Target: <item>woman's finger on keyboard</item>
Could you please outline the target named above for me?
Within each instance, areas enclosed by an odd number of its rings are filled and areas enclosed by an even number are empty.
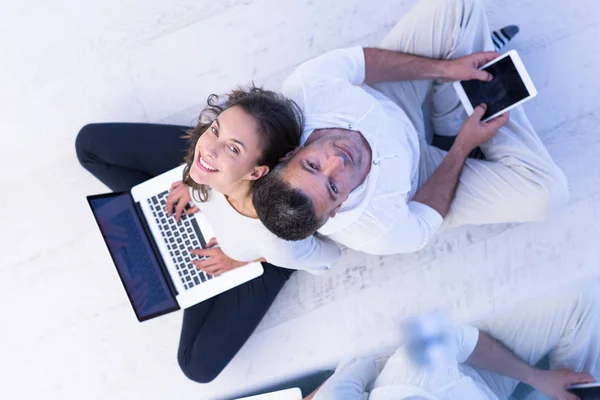
[[[217,239],[214,237],[212,237],[209,241],[206,246],[206,248],[210,248],[216,245],[218,245]]]
[[[198,212],[199,210],[200,209],[196,206],[193,206],[188,210],[186,212],[187,215],[191,215]]]
[[[190,252],[193,254],[202,257],[213,257],[217,255],[219,249],[211,249],[207,248],[205,249],[194,249]]]
[[[214,259],[210,258],[205,258],[207,259],[199,260],[192,260],[192,264],[197,268],[202,270],[206,270],[207,268],[216,266],[218,264],[217,263]]]
[[[182,198],[181,199],[180,197],[175,210],[175,217],[177,222],[180,222],[181,215],[183,214],[183,211],[187,204]]]
[[[219,266],[215,266],[211,267],[204,269],[204,272],[212,276],[219,276],[224,270]]]
[[[166,212],[170,217],[173,213],[173,208],[175,204],[178,199],[176,192],[176,190],[171,190],[169,193],[165,206]]]
[[[199,262],[200,266],[198,264],[194,263],[195,267],[199,269],[210,275],[214,276],[218,276],[222,271],[223,270],[223,266],[218,264],[213,261],[211,265],[211,263],[205,263]],[[209,260],[205,260],[203,261],[207,261]]]
[[[174,182],[171,186],[171,190],[172,190],[177,187],[181,186],[184,183],[181,181],[178,181]]]

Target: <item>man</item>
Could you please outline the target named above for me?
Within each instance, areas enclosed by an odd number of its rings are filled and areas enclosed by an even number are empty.
[[[545,298],[500,314],[486,323],[479,324],[479,329],[472,326],[465,326],[455,329],[456,360],[420,367],[411,363],[408,359],[406,350],[402,348],[391,357],[378,377],[374,362],[364,358],[354,359],[339,366],[333,376],[308,399],[317,400],[347,400],[362,399],[366,390],[370,390],[369,400],[398,400],[402,399],[453,400],[505,400],[511,398],[522,398],[523,392],[518,395],[513,393],[519,382],[524,382],[536,390],[526,394],[528,400],[541,399],[577,400],[576,396],[566,390],[572,384],[593,382],[600,377],[600,281],[596,281],[563,292],[559,295],[552,293]],[[548,368],[537,368],[533,366],[545,360],[549,362]]]
[[[261,220],[273,233],[287,240],[298,240],[318,231],[351,248],[373,254],[391,254],[415,251],[425,246],[444,223],[448,226],[540,220],[568,198],[566,179],[549,155],[520,107],[511,111],[511,119],[503,115],[488,123],[480,121],[486,108],[479,106],[468,120],[450,82],[470,79],[489,80],[492,76],[476,68],[499,56],[493,49],[484,8],[477,0],[428,0],[419,2],[396,26],[384,41],[381,49],[355,48],[330,52],[300,66],[284,84],[284,94],[298,103],[305,115],[305,128],[302,138],[303,146],[290,154],[267,176],[258,181],[254,189],[254,205]],[[426,136],[430,136],[429,121],[436,136],[458,136],[448,152],[429,145]],[[479,146],[487,160],[467,159],[468,154]],[[431,113],[431,121],[425,119],[425,113]]]

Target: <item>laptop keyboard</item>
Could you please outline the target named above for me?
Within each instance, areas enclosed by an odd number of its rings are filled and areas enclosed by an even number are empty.
[[[148,199],[149,206],[158,224],[160,232],[166,244],[173,262],[175,265],[179,276],[186,290],[190,289],[205,282],[214,278],[214,277],[198,269],[192,264],[192,260],[201,258],[190,253],[192,249],[205,248],[206,244],[195,218],[189,216],[184,213],[181,217],[178,224],[174,217],[167,214],[165,206],[169,191],[165,191]],[[187,205],[184,211],[187,211],[191,207]]]

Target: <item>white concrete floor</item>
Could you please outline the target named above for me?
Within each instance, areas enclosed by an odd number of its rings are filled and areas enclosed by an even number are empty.
[[[519,50],[537,86],[540,96],[526,105],[531,121],[570,181],[572,204],[546,223],[466,228],[446,233],[421,252],[404,256],[374,257],[347,251],[339,268],[323,278],[298,272],[289,282],[257,330],[223,374],[211,385],[192,384],[180,373],[175,359],[182,314],[174,314],[142,324],[137,323],[85,202],[85,195],[106,190],[77,164],[73,142],[78,129],[87,122],[142,121],[191,124],[209,93],[218,93],[252,80],[276,89],[295,65],[330,49],[357,44],[376,45],[415,0],[347,1],[280,0],[180,0],[176,2],[129,0],[25,0],[21,2],[3,0],[0,15],[0,119],[1,123],[0,192],[1,203],[0,304],[0,397],[14,399],[204,399],[221,398],[320,367],[332,366],[344,355],[355,353],[384,356],[401,342],[398,326],[403,318],[435,307],[444,309],[458,321],[469,320],[548,289],[600,273],[600,162],[600,81],[597,76],[600,57],[600,4],[595,0],[485,0],[492,27],[515,23],[522,29],[513,46]]]

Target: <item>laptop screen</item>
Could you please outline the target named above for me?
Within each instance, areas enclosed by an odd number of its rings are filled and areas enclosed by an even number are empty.
[[[95,217],[138,319],[142,321],[180,308],[170,289],[160,264],[139,218],[132,197],[128,192],[94,196],[88,196],[88,201]]]

